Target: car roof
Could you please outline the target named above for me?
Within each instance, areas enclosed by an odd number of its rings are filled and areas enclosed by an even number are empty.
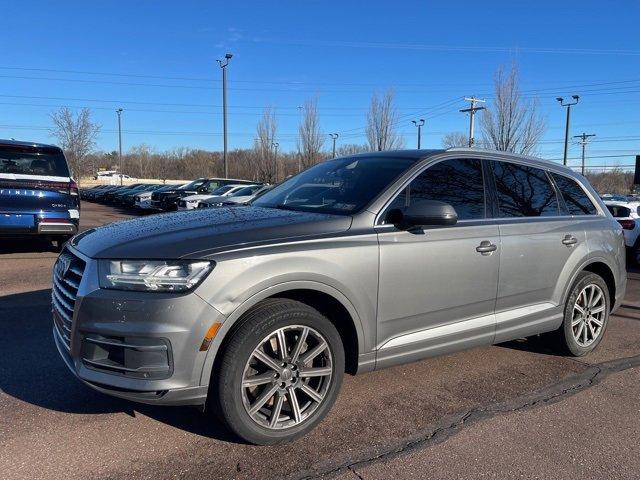
[[[563,171],[575,177],[576,173],[573,170],[555,162],[536,157],[509,152],[487,149],[463,147],[455,147],[446,149],[420,149],[392,150],[377,152],[368,152],[345,156],[341,158],[367,158],[376,159],[401,158],[412,159],[416,161],[423,160],[438,155],[446,153],[458,153],[462,155],[468,155],[470,158],[489,155],[493,158],[506,161],[521,160],[540,167],[541,168],[547,168],[551,167],[557,170]]]
[[[0,139],[0,147],[5,146],[12,146],[27,147],[49,149],[53,149],[58,151],[62,151],[60,147],[52,144],[48,144],[33,142],[12,140]]]

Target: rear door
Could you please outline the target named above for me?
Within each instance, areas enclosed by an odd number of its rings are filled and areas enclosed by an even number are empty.
[[[495,186],[501,242],[500,272],[496,305],[496,342],[504,341],[557,328],[561,322],[562,316],[561,294],[567,281],[563,276],[587,256],[588,250],[584,226],[568,213],[549,173],[543,169],[525,164],[503,161],[490,161]]]

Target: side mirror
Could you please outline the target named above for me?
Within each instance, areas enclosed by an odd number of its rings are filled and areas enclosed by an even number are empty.
[[[390,211],[389,220],[395,224],[400,228],[408,230],[415,227],[430,226],[449,226],[457,224],[458,216],[453,206],[443,202],[432,200],[423,200],[417,202],[406,208],[404,212],[397,210]]]

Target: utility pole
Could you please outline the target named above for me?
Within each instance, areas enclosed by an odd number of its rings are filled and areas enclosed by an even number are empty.
[[[122,147],[121,124],[121,115],[123,111],[122,107],[116,110],[118,121],[118,131],[119,153],[119,160],[120,180],[120,184],[122,187],[123,183],[122,156]]]
[[[421,149],[421,128],[425,123],[425,119],[421,119],[417,121],[412,119],[412,123],[417,127],[417,149]]]
[[[299,151],[298,158],[298,172],[301,172],[302,168],[302,139],[301,132],[302,122],[303,106],[300,105],[297,107],[300,114],[300,121],[298,137],[298,147]]]
[[[563,165],[566,166],[568,157],[568,143],[570,124],[570,118],[571,106],[576,105],[579,101],[579,95],[573,95],[572,98],[575,101],[571,102],[565,103],[563,97],[557,97],[556,99],[562,107],[567,107],[566,118],[565,133],[564,146]]]
[[[588,139],[591,137],[595,137],[597,135],[593,134],[587,134],[583,132],[581,135],[577,135],[572,138],[574,138],[581,139],[577,142],[581,145],[582,149],[581,162],[581,173],[584,177],[585,171],[585,152],[586,146],[589,141]]]
[[[223,162],[224,178],[228,178],[227,146],[227,81],[226,68],[233,54],[227,53],[223,60],[219,59],[217,61],[222,71],[223,93]]]
[[[475,143],[474,134],[474,117],[476,112],[485,109],[485,107],[476,107],[476,103],[485,103],[485,100],[478,99],[474,97],[465,97],[464,100],[470,102],[470,108],[460,110],[460,112],[465,113],[469,113],[470,118],[469,135],[469,148],[473,147]]]
[[[332,140],[333,145],[332,148],[332,158],[335,158],[336,156],[336,141],[339,136],[339,134],[337,133],[331,133],[329,135]]]
[[[278,175],[278,151],[279,143],[277,142],[272,142],[272,147],[274,148],[274,152],[275,170],[276,181],[277,183]]]

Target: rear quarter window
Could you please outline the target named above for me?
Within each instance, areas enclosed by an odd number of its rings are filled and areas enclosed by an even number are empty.
[[[579,184],[574,180],[568,177],[554,173],[551,174],[564,200],[564,202],[568,214],[573,215],[593,215],[597,214],[597,210],[587,195]]]

